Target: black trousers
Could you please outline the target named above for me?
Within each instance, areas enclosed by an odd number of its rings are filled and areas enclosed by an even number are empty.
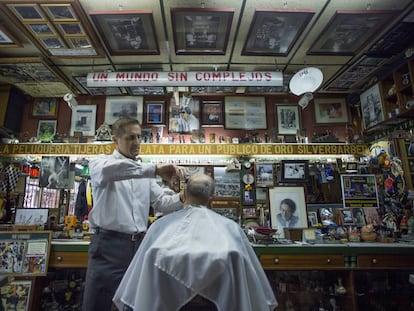
[[[82,308],[83,311],[108,311],[116,309],[112,302],[112,299],[124,275],[142,240],[143,236],[134,241],[129,238],[111,234],[106,232],[97,232],[92,237],[89,249],[89,258]]]

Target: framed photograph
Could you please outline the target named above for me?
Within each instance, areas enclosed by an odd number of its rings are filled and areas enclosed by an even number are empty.
[[[280,9],[269,9],[267,10],[256,10],[254,14],[252,22],[249,29],[248,36],[241,55],[287,56],[299,37],[310,21],[315,12],[309,10],[303,11],[297,10],[291,11]]]
[[[214,54],[221,55],[225,55],[229,39],[229,35],[231,28],[234,10],[225,8],[172,8],[171,13],[174,39],[175,51],[177,55],[205,54],[210,55]]]
[[[275,187],[273,188],[269,188],[269,202],[271,223],[271,227],[278,230],[277,231],[280,237],[283,237],[284,233],[284,228],[308,228],[308,223],[306,203],[305,198],[304,187]]]
[[[39,41],[48,49],[60,49],[65,47],[65,45],[61,39],[57,37],[48,37],[46,38],[40,38]]]
[[[6,28],[2,25],[0,25],[0,48],[13,48],[22,47],[22,45]]]
[[[346,10],[342,11],[336,11],[331,19],[320,34],[307,53],[311,55],[347,55],[352,56],[356,54],[361,48],[365,44],[378,33],[382,30],[383,26],[391,20],[399,11],[377,10]]]
[[[42,8],[46,11],[51,20],[55,22],[70,21],[77,21],[77,18],[75,14],[71,5],[72,4],[41,4]]]
[[[96,105],[80,105],[72,108],[71,131],[71,135],[72,137],[74,132],[82,132],[84,136],[95,136],[96,124]]]
[[[21,278],[16,278],[5,285],[0,288],[1,306],[5,307],[5,310],[12,309],[12,310],[27,311],[31,310],[31,306],[33,293],[33,279]]]
[[[341,208],[343,209],[339,209],[339,211],[343,225],[355,225],[354,220],[352,212],[353,211],[349,208]]]
[[[309,160],[282,160],[280,165],[281,167],[281,182],[286,183],[299,183],[306,182],[309,177]]]
[[[309,226],[314,227],[316,227],[318,224],[319,223],[318,220],[317,212],[315,211],[308,211],[307,214],[308,218],[308,222]]]
[[[41,160],[39,179],[39,187],[45,187],[51,189],[65,189],[69,188],[70,180],[70,171],[69,156],[43,156]]]
[[[202,103],[201,118],[201,122],[202,126],[207,127],[222,127],[224,123],[223,120],[224,119],[223,112],[223,105],[222,101],[203,101]]]
[[[85,35],[85,33],[82,26],[79,22],[72,22],[70,23],[56,23],[62,33],[66,36],[78,36]]]
[[[160,54],[157,37],[154,24],[153,14],[151,10],[122,10],[120,11],[90,11],[89,14],[102,38],[111,55],[156,55]]]
[[[272,187],[274,184],[274,168],[272,163],[257,163],[256,162],[255,167],[256,187]]]
[[[30,24],[25,24],[31,31],[35,36],[55,36],[56,34],[55,30],[53,29],[49,23],[28,23]]]
[[[344,208],[361,207],[378,207],[379,205],[377,187],[376,179],[375,175],[371,174],[360,175],[356,174],[341,174],[341,182],[342,190],[343,206]]]
[[[127,89],[129,94],[133,96],[152,95],[164,95],[166,94],[166,90],[165,87],[145,87],[135,86],[133,87],[128,87]]]
[[[156,101],[149,101],[145,103],[144,108],[145,122],[143,123],[150,124],[164,124],[165,122],[165,104],[164,102]]]
[[[361,206],[360,208],[352,208],[352,210],[353,220],[356,226],[361,227],[365,225],[366,225],[366,221],[365,217],[364,210]]]
[[[45,17],[36,4],[19,4],[13,3],[15,4],[6,4],[9,8],[18,18],[24,22],[37,22],[46,21]]]
[[[380,67],[389,59],[382,57],[371,57],[363,56],[359,59],[347,69],[343,72],[326,86],[325,89],[329,91],[346,91],[352,88],[359,88],[363,82],[366,77],[367,77],[379,67]]]
[[[237,222],[239,220],[238,209],[239,208],[233,207],[226,208],[224,207],[215,207],[211,209],[221,215],[228,218],[233,220]]]
[[[246,130],[263,129],[267,129],[266,105],[265,101],[265,97],[255,96],[226,96],[224,105],[225,121],[225,129],[242,129]]]
[[[32,276],[47,276],[50,249],[51,243],[51,231],[5,231],[0,233],[0,254],[2,254],[2,260],[0,263],[0,275],[19,276],[23,276],[27,277]],[[22,309],[13,309],[14,310],[24,310]]]
[[[380,89],[379,82],[365,91],[360,95],[361,109],[362,113],[362,117],[364,129],[367,129],[383,121],[384,121],[384,117],[383,104]]]
[[[381,219],[378,212],[378,208],[376,207],[365,207],[363,208],[366,222],[366,224],[371,224],[375,226],[377,226],[381,224]]]
[[[32,116],[35,117],[43,117],[41,118],[48,117],[56,117],[57,115],[57,103],[56,98],[50,98],[46,99],[36,99],[33,105]]]
[[[105,123],[112,125],[119,117],[129,117],[136,118],[142,125],[143,105],[143,96],[113,96],[111,97],[106,97],[105,114]]]
[[[299,129],[301,131],[301,123],[299,107],[298,105],[276,105],[276,122],[277,126],[278,134],[283,135],[297,135]]]
[[[76,49],[83,49],[87,47],[91,47],[92,45],[90,41],[87,37],[68,37],[67,40],[69,43],[71,48]]]
[[[57,124],[57,120],[39,120],[38,124],[37,133],[37,140],[40,142],[49,142],[53,141],[53,139],[56,133]]]
[[[111,96],[122,95],[121,89],[117,87],[88,87],[87,85],[86,76],[77,76],[73,78],[91,95],[94,96],[106,95],[104,96]]]
[[[347,162],[346,165],[346,172],[349,173],[354,173],[358,172],[358,163],[356,162]]]
[[[241,190],[240,185],[240,171],[232,172],[227,172],[225,167],[214,167],[215,194],[215,197],[220,198],[229,198],[240,199],[240,194]]]
[[[169,125],[168,129],[169,133],[187,133],[189,134],[200,129],[200,104],[199,99],[191,98],[185,101],[180,100],[180,105],[170,104],[169,109]]]
[[[44,208],[17,208],[16,211],[14,224],[17,225],[44,225],[48,220],[48,210],[50,209]]]
[[[345,98],[315,98],[314,101],[315,120],[316,124],[326,125],[333,124],[340,124],[348,122],[348,118],[346,102]]]

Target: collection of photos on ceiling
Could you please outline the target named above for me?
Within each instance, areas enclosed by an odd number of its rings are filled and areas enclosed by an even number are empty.
[[[201,131],[202,128],[215,127],[227,130],[245,130],[249,131],[262,130],[269,130],[269,135],[259,141],[250,139],[249,142],[278,142],[280,137],[286,138],[291,137],[295,139],[302,129],[300,107],[296,104],[275,104],[273,112],[268,112],[264,96],[227,96],[219,100],[201,100],[196,97],[181,97],[177,106],[174,101],[156,100],[146,100],[141,96],[112,96],[107,98],[105,106],[105,123],[110,125],[121,116],[127,116],[137,118],[143,125],[143,143],[156,142],[152,132],[152,127],[167,128],[169,134],[190,134]],[[53,141],[57,126],[58,105],[56,98],[36,99],[33,104],[32,117],[38,119],[37,141],[48,142]],[[345,99],[323,99],[315,100],[315,125],[347,124],[348,120],[347,110]],[[96,124],[96,105],[79,105],[72,108],[71,127],[67,136],[74,136],[78,133],[86,137],[94,137],[100,125]],[[275,129],[270,129],[268,125],[268,116],[275,114]],[[203,142],[212,143],[220,142],[214,135]],[[158,142],[171,142],[170,137]]]
[[[161,31],[154,22],[153,12],[149,10],[126,11],[93,11],[85,12],[78,1],[57,4],[34,0],[30,3],[4,2],[0,7],[27,31],[32,41],[47,54],[54,57],[99,57],[104,55],[103,44],[110,55],[159,55],[160,51],[157,36]],[[172,8],[170,12],[173,44],[176,55],[226,55],[230,31],[235,25],[233,18],[235,10],[227,8]],[[299,10],[276,9],[272,10],[256,9],[250,21],[249,31],[243,37],[234,39],[245,42],[240,55],[251,56],[288,56],[306,27],[317,12],[311,9]],[[315,55],[354,56],[369,39],[398,14],[398,11],[380,10],[344,10],[335,12],[310,47],[306,54]],[[323,88],[330,91],[344,91],[354,87],[394,54],[397,46],[406,45],[413,36],[411,32],[412,23],[401,22],[379,40],[359,59],[353,65]],[[88,89],[85,85],[85,77],[70,77],[81,89],[86,90],[91,95],[122,95],[119,88]],[[0,24],[0,47],[23,47],[11,30]],[[140,89],[128,88],[129,95],[139,95]],[[98,34],[103,40],[102,44],[98,38]],[[25,84],[29,81],[17,81]],[[151,92],[155,90],[145,90]]]

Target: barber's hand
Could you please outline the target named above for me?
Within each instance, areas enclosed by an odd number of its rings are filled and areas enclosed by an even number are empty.
[[[158,175],[164,180],[169,183],[173,180],[175,180],[186,179],[187,173],[187,171],[185,167],[178,166],[171,164],[157,164],[156,167],[156,174]]]

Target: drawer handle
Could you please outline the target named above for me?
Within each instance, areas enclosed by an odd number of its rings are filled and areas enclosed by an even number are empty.
[[[331,263],[331,259],[329,258],[325,261],[329,264]]]
[[[58,261],[62,261],[63,259],[63,257],[61,256],[57,256],[56,259]]]
[[[280,260],[278,259],[280,258],[275,258],[274,261],[275,264],[278,264]]]
[[[372,261],[373,264],[376,264],[377,263],[377,259],[375,258],[373,258]]]

